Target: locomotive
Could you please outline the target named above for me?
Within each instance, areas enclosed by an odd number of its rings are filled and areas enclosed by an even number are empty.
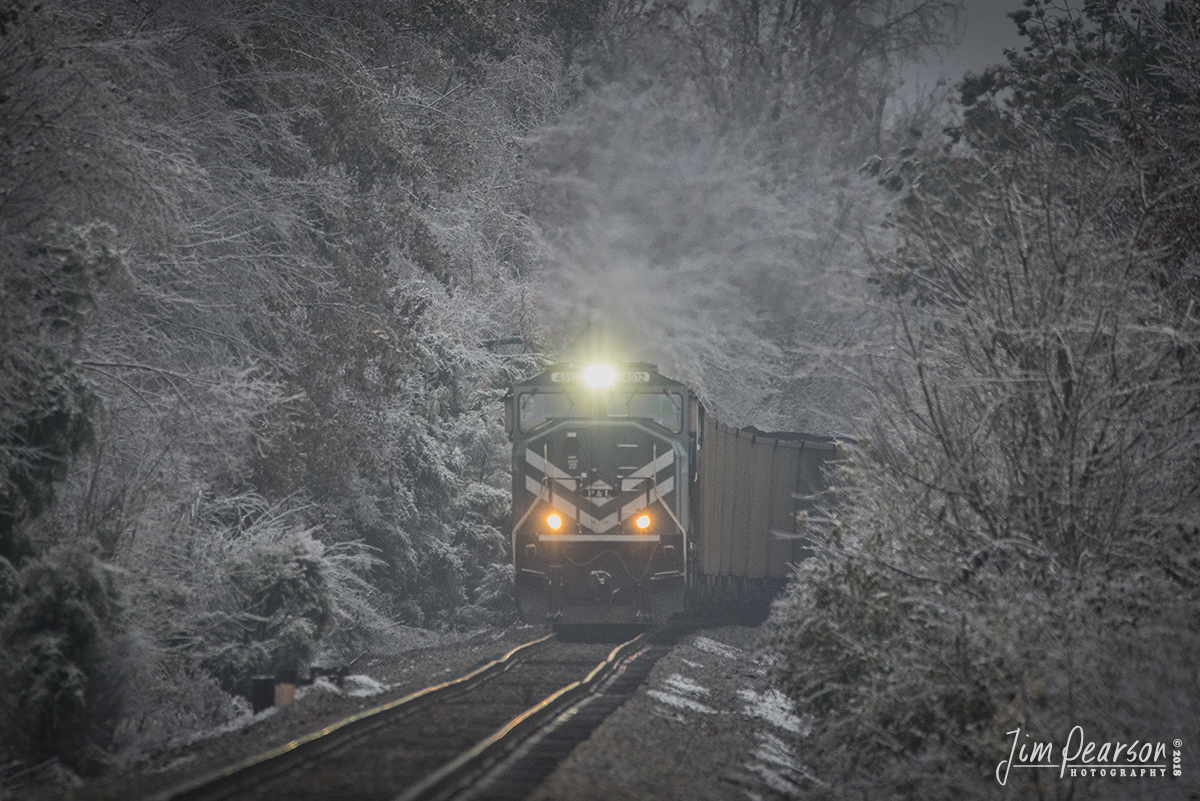
[[[814,513],[825,486],[824,466],[834,459],[837,447],[832,438],[726,427],[711,417],[689,387],[660,373],[653,363],[558,364],[514,386],[506,402],[506,426],[513,444],[512,479],[513,514],[511,531],[516,601],[523,620],[565,626],[595,624],[649,625],[663,622],[686,609],[715,605],[764,609],[786,580],[791,565],[809,553],[800,522]]]

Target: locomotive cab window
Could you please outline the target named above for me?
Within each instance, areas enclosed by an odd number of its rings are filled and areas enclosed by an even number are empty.
[[[614,394],[609,400],[608,417],[628,417],[650,420],[676,433],[682,429],[682,398],[678,394],[660,392],[650,393]]]
[[[590,400],[586,395],[552,392],[523,394],[519,396],[518,421],[521,432],[529,432],[554,419],[569,419],[590,417],[592,413]]]

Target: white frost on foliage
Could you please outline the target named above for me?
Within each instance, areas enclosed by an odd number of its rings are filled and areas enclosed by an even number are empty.
[[[797,780],[805,780],[818,785],[822,783],[806,771],[795,757],[790,748],[783,740],[769,733],[759,733],[759,746],[754,752],[752,761],[746,764],[746,768],[751,772],[760,776],[770,789],[784,797],[800,797],[802,785]]]
[[[742,712],[748,717],[761,718],[775,726],[804,736],[808,734],[810,727],[800,718],[794,714],[794,707],[790,699],[778,690],[772,689],[762,694],[750,689],[740,689],[737,694],[746,704]]]
[[[693,646],[701,650],[721,656],[725,658],[736,660],[745,657],[745,652],[739,649],[711,639],[703,636],[697,636],[693,642]]]

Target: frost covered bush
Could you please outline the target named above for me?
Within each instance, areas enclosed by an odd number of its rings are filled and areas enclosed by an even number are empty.
[[[370,589],[364,578],[376,560],[358,543],[324,544],[304,522],[304,509],[273,506],[254,494],[222,499],[199,499],[184,527],[175,531],[178,541],[163,543],[158,553],[146,556],[154,561],[153,575],[145,577],[138,603],[143,607],[153,602],[161,610],[140,620],[143,632],[170,646],[165,659],[176,671],[210,675],[226,691],[248,697],[252,674],[284,675],[300,673],[311,665],[324,637],[340,625],[352,628],[360,624],[360,608],[370,602]]]
[[[850,547],[802,567],[776,621],[776,646],[783,657],[776,677],[801,709],[817,720],[806,761],[813,773],[831,785],[830,797],[857,797],[863,793],[927,798],[1056,797],[1137,797],[1138,788],[1080,786],[1039,771],[1012,771],[1005,791],[994,779],[997,764],[1008,757],[1009,732],[1019,728],[1035,740],[1054,740],[1060,747],[1075,724],[1097,741],[1166,740],[1187,734],[1197,713],[1193,666],[1200,638],[1193,621],[1197,599],[1162,571],[1064,570],[1046,577],[1046,562],[982,566],[966,584],[929,576],[940,568],[947,574],[959,565],[948,559],[900,560],[881,547]],[[1177,544],[1195,550],[1195,533]]]
[[[232,556],[224,566],[229,585],[222,587],[226,603],[232,608],[213,613],[197,622],[203,627],[203,641],[199,646],[202,664],[226,689],[248,697],[250,675],[261,673],[276,676],[295,675],[310,665],[320,639],[333,622],[332,601],[320,560],[322,548],[310,538],[295,536],[281,541],[253,544]]]
[[[890,219],[895,249],[875,252],[872,279],[892,320],[890,337],[871,344],[873,407],[860,444],[840,469],[842,503],[828,521],[809,524],[824,546],[801,568],[775,619],[780,681],[799,707],[817,717],[808,760],[828,796],[1135,798],[1147,785],[1049,778],[1050,771],[1012,771],[1004,788],[994,778],[1015,731],[1062,746],[1075,725],[1097,742],[1187,739],[1198,713],[1194,665],[1200,656],[1200,466],[1200,319],[1181,297],[1195,290],[1198,261],[1186,224],[1167,243],[1158,227],[1164,219],[1189,220],[1187,195],[1196,187],[1194,166],[1170,178],[1175,187],[1150,203],[1140,189],[1161,164],[1145,159],[1119,117],[1126,109],[1100,90],[1122,82],[1117,68],[1100,63],[1080,78],[1096,114],[1064,133],[1031,93],[1060,91],[1041,65],[1027,74],[1013,105],[976,109],[958,146],[904,156],[880,175],[904,191]],[[1196,99],[1177,81],[1155,120],[1163,147],[1188,133],[1173,124],[1195,117]],[[1054,63],[1052,42],[1042,41],[1026,59]],[[1069,25],[1050,29],[1073,47]]]
[[[109,701],[102,696],[106,688],[105,663],[116,636],[125,625],[117,573],[82,545],[64,544],[35,559],[29,559],[13,577],[7,597],[0,603],[0,652],[6,657],[0,664],[3,683],[0,692],[0,742],[4,747],[42,759],[61,753],[75,753],[92,737],[103,734],[104,720],[95,707]]]

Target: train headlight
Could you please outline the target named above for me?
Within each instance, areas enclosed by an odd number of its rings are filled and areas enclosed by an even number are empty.
[[[611,365],[603,364],[592,364],[585,368],[583,372],[583,379],[586,385],[594,389],[606,388],[613,385],[617,376],[615,370]]]
[[[651,523],[651,517],[647,514],[642,514],[636,518],[635,522],[638,527],[643,530],[648,529]]]
[[[547,524],[551,529],[556,531],[562,527],[562,518],[557,514],[550,514],[546,520]]]

